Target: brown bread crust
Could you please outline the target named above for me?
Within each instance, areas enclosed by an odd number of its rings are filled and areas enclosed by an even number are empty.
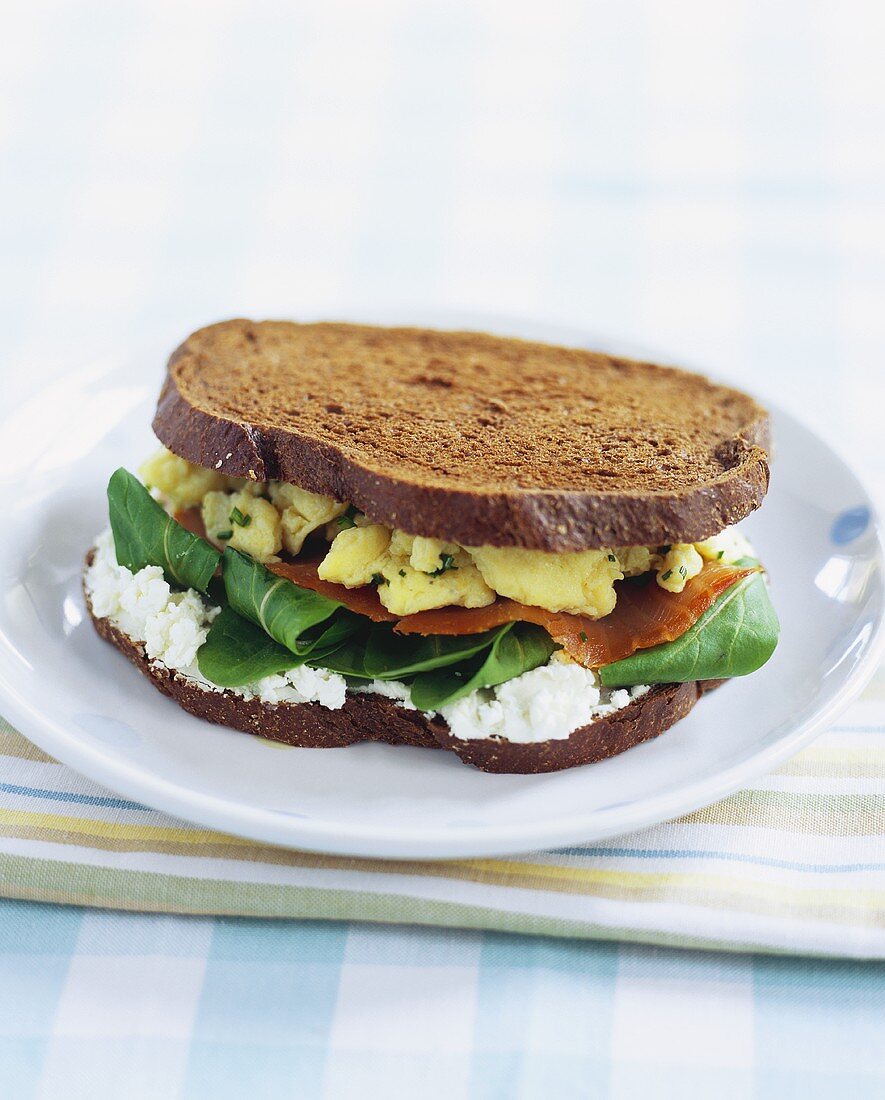
[[[452,736],[444,719],[401,707],[388,699],[372,694],[348,694],[344,707],[334,711],[317,704],[268,704],[227,691],[209,691],[158,664],[148,661],[143,646],[114,626],[109,619],[94,616],[87,592],[86,604],[98,634],[122,652],[163,693],[176,701],[185,711],[208,721],[294,746],[314,748],[336,748],[362,741],[378,741],[396,745],[451,749],[462,762],[487,772],[533,774],[557,771],[599,761],[618,754],[665,731],[690,711],[699,697],[720,682],[659,685],[614,714],[575,731],[567,738],[532,744],[519,744],[492,740],[462,741]]]
[[[768,487],[768,413],[749,396],[689,372],[573,349],[473,333],[351,325],[231,320],[197,331],[173,353],[152,426],[161,441],[182,458],[233,476],[283,480],[352,503],[380,523],[468,545],[518,546],[549,551],[698,541],[742,519],[761,504]]]

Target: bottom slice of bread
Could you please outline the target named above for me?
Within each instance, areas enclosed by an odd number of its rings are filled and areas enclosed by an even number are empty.
[[[157,662],[150,662],[141,643],[126,635],[108,619],[94,616],[87,594],[87,606],[98,634],[118,649],[145,674],[159,690],[176,701],[186,711],[205,720],[293,746],[315,748],[336,748],[364,741],[450,750],[462,761],[486,772],[534,774],[561,770],[606,759],[659,735],[688,713],[703,693],[722,681],[658,685],[623,708],[572,732],[568,737],[535,743],[516,743],[495,739],[465,740],[453,737],[444,719],[399,706],[394,701],[374,694],[349,694],[342,708],[333,710],[316,703],[268,703],[227,690],[211,690]]]

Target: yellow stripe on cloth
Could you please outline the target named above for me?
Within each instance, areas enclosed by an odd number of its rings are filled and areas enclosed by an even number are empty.
[[[391,874],[429,879],[454,879],[488,886],[595,897],[632,902],[664,902],[699,905],[708,908],[733,908],[760,914],[803,911],[819,920],[844,921],[848,918],[863,925],[885,927],[885,889],[830,889],[818,886],[790,885],[748,871],[740,875],[695,871],[639,872],[521,860],[473,860],[437,862],[361,860],[318,855],[275,848],[199,828],[129,824],[52,814],[0,809],[0,826],[23,838],[83,846],[92,841],[95,849],[133,852],[140,843],[146,851],[208,859],[227,859],[259,864],[356,872],[363,874]]]
[[[217,842],[221,838],[232,846],[254,847],[256,842],[200,828],[157,826],[104,821],[95,819],[12,809],[0,808],[0,825],[7,824],[80,835],[132,841],[155,842],[184,844],[193,847]]]
[[[708,898],[722,893],[780,899],[786,906],[795,904],[830,905],[837,896],[841,905],[847,904],[858,909],[880,910],[881,923],[885,926],[885,890],[859,890],[850,892],[850,898],[844,898],[846,891],[804,886],[793,887],[751,877],[689,871],[637,872],[514,861],[493,860],[485,861],[474,860],[469,863],[470,869],[483,871],[503,879],[518,879],[533,887],[588,894],[614,890],[621,896],[644,894],[647,901],[649,895],[673,897],[677,890]]]

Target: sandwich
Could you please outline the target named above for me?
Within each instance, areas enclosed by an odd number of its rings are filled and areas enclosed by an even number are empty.
[[[108,482],[109,527],[87,554],[83,590],[95,627],[165,694],[199,718],[295,746],[321,748],[371,741],[452,751],[461,761],[492,773],[541,773],[597,762],[665,732],[711,688],[760,668],[775,650],[779,629],[761,560],[737,525],[763,502],[769,483],[769,417],[752,397],[687,371],[593,352],[468,332],[235,320],[197,330],[171,356],[152,425],[161,447],[136,473],[118,468]]]

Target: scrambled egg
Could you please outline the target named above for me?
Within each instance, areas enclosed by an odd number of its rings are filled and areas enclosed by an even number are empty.
[[[335,501],[331,498],[310,492],[288,483],[272,482],[268,485],[271,502],[281,513],[283,547],[293,556],[299,553],[307,536],[342,515],[347,510],[347,505]]]
[[[194,507],[199,505],[206,493],[227,487],[227,479],[217,472],[196,466],[162,448],[141,466],[139,472],[142,479],[147,486],[158,490],[172,505],[174,509]]]
[[[612,612],[616,601],[614,582],[624,577],[616,555],[608,550],[591,550],[561,553],[554,553],[516,548],[498,548],[486,546],[469,550],[485,582],[495,591],[520,602],[543,607],[552,611],[564,611],[600,618]]]
[[[222,478],[228,490],[238,492],[243,492],[253,496],[267,496],[270,483],[256,481],[246,478],[226,477]]]
[[[680,544],[658,548],[637,547],[553,553],[516,548],[478,547],[465,548],[441,540],[411,535],[376,524],[367,523],[338,533],[319,569],[320,578],[353,587],[375,583],[381,603],[394,614],[405,615],[443,606],[483,607],[493,602],[497,593],[532,606],[601,618],[613,612],[617,596],[614,582],[654,570],[659,587],[678,594],[701,570],[705,560],[736,560],[742,553],[733,553],[734,538],[726,532],[702,545]]]
[[[409,562],[413,569],[426,573],[433,573],[438,571],[447,556],[457,558],[461,552],[461,548],[455,544],[428,537],[418,536],[408,536],[401,532],[395,532],[405,540],[409,540]]]
[[[192,464],[162,448],[140,468],[140,474],[147,485],[157,490],[174,510],[199,506],[209,538],[217,545],[230,545],[262,562],[273,560],[282,548],[295,556],[299,553],[307,536],[344,513],[347,505],[283,482],[258,482],[245,478],[234,478]]]
[[[678,594],[709,560],[731,564],[754,552],[740,533],[732,527],[702,542],[651,547],[640,546],[558,553],[486,546],[468,548],[434,538],[413,535],[378,524],[334,499],[282,482],[254,482],[194,466],[163,448],[140,468],[141,477],[176,509],[199,506],[209,539],[219,546],[229,545],[262,562],[273,561],[282,550],[297,556],[309,534],[322,530],[331,545],[318,570],[320,578],[352,588],[375,584],[382,604],[394,614],[402,616],[444,606],[482,607],[494,602],[497,593],[526,604],[599,618],[609,615],[616,605],[616,581],[652,571],[660,588]]]
[[[318,570],[320,578],[353,587],[374,583],[381,603],[394,614],[403,616],[425,610],[447,606],[482,607],[494,602],[495,592],[488,587],[467,553],[456,546],[433,539],[411,536],[397,530],[391,531],[383,525],[371,524],[340,531]]]
[[[726,564],[733,564],[745,557],[755,557],[755,551],[749,542],[737,528],[730,526],[717,535],[695,544],[695,548],[706,561],[720,561]]]
[[[381,574],[381,569],[389,556],[388,550],[392,534],[387,527],[380,525],[369,525],[362,527],[355,527],[341,531],[335,538],[328,553],[319,565],[318,574],[321,579],[341,584],[349,588],[364,586],[373,583],[373,578]]]
[[[683,590],[687,581],[699,573],[704,565],[702,557],[692,544],[674,544],[664,555],[654,555],[654,566],[658,585],[668,591],[677,593]]]
[[[260,562],[274,561],[282,548],[283,538],[281,515],[271,502],[245,489],[234,493],[215,491],[207,493],[202,502],[201,514],[209,539],[218,546],[228,545],[247,554]]]
[[[650,548],[642,546],[618,548],[615,552],[622,572],[627,577],[640,575],[651,570],[653,566],[653,555]]]

